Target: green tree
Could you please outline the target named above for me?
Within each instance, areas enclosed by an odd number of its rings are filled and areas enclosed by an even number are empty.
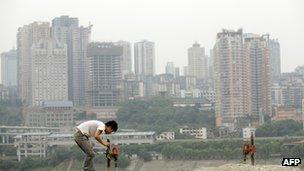
[[[129,166],[131,162],[131,160],[123,154],[122,153],[118,160],[118,166],[122,168],[125,168]]]
[[[18,168],[19,164],[19,162],[14,160],[9,159],[9,160],[0,159],[0,169],[7,170],[12,169],[10,170]]]
[[[165,131],[173,131],[177,134],[177,138],[186,138],[183,136],[178,134],[180,126],[189,125],[192,127],[203,127],[214,128],[215,116],[213,111],[201,111],[196,107],[174,107],[169,99],[158,97],[147,100],[130,100],[124,103],[122,103],[117,113],[117,119],[121,125],[125,128],[130,128],[140,130],[153,130],[159,133]]]
[[[150,153],[144,150],[140,150],[138,153],[138,156],[145,161],[151,161],[152,159],[152,157]]]
[[[15,107],[8,107],[0,105],[0,125],[21,125],[22,121],[21,108],[17,106]]]
[[[268,123],[260,127],[256,130],[256,136],[261,137],[270,137],[281,136],[292,135],[302,130],[302,126],[301,123],[299,123],[293,120],[281,120],[283,121],[278,121],[270,123]]]

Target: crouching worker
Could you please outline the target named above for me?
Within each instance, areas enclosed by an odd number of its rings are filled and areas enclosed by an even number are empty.
[[[110,145],[109,142],[106,141],[101,138],[102,133],[103,134],[111,134],[112,132],[116,132],[118,128],[118,124],[114,121],[109,121],[104,124],[103,122],[96,120],[91,120],[82,123],[76,127],[76,132],[74,135],[74,139],[77,144],[86,155],[85,160],[84,158],[83,169],[85,171],[94,171],[93,160],[95,154],[93,150],[93,146],[89,140],[89,138],[93,137],[101,144],[107,147],[111,146]]]

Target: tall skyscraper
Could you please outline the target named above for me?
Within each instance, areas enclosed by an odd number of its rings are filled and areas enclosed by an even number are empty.
[[[87,51],[87,46],[90,40],[91,26],[85,27],[79,25],[78,18],[74,18],[67,16],[61,16],[53,19],[52,22],[52,34],[55,39],[60,42],[67,45],[68,67],[69,99],[69,100],[73,101],[74,105],[79,106],[84,105],[85,101],[85,85],[84,80],[85,82],[84,73],[85,73],[84,62]]]
[[[2,84],[5,86],[17,86],[17,51],[13,49],[8,52],[5,52],[1,54],[1,74]]]
[[[175,75],[175,70],[174,63],[172,62],[167,62],[165,69],[166,70],[166,74],[170,74]]]
[[[249,122],[253,126],[257,126],[263,123],[266,115],[271,116],[271,77],[269,59],[269,35],[245,34],[244,35],[241,29],[237,31],[225,30],[217,34],[217,40],[213,50],[214,62],[214,67],[216,98],[216,126],[227,126],[233,129],[237,127],[248,126]]]
[[[207,77],[208,75],[208,71],[207,58],[205,54],[205,48],[199,46],[201,45],[196,42],[195,42],[192,47],[188,49],[188,69],[189,73],[187,73],[191,76],[195,76],[198,79],[203,79]]]
[[[17,75],[18,83],[18,93],[24,105],[31,105],[32,99],[32,81],[31,77],[32,71],[32,67],[31,65],[32,63],[31,48],[34,43],[38,43],[40,40],[44,39],[48,39],[50,36],[50,27],[48,22],[35,22],[28,25],[24,25],[24,26],[19,28],[18,30],[17,37],[17,53],[18,57],[17,61],[18,65],[18,71]]]
[[[212,79],[213,79],[214,75],[214,66],[213,62],[214,64],[213,49],[211,49],[210,52],[210,57],[208,59],[208,77]]]
[[[280,47],[280,43],[277,41],[279,40],[271,39],[269,41],[269,50],[270,62],[271,72],[272,82],[277,82],[281,74],[281,62]]]
[[[144,40],[140,42],[136,42],[134,45],[134,52],[135,74],[138,76],[153,76],[155,73],[155,46],[154,42],[146,41],[148,40]]]
[[[234,129],[236,125],[237,119],[245,116],[249,114],[249,107],[248,103],[249,99],[248,78],[246,72],[248,72],[246,68],[248,61],[244,60],[243,49],[243,32],[241,28],[237,31],[229,30],[224,30],[217,34],[216,42],[213,50],[214,64],[214,68],[216,99],[215,107],[216,115],[216,126],[226,126],[230,128],[230,129]]]
[[[180,68],[179,67],[175,67],[174,77],[175,75],[175,77],[179,77],[180,75]]]
[[[269,55],[269,35],[263,35],[263,36],[251,34],[244,34],[244,58],[248,63],[247,71],[250,71],[246,74],[249,74],[248,79],[250,93],[249,94],[251,99],[247,102],[251,105],[249,107],[250,111],[249,113],[251,116],[251,123],[254,125],[263,124],[263,119],[265,115],[271,116],[271,77]]]
[[[121,46],[123,48],[122,63],[121,68],[122,66],[122,71],[123,77],[123,79],[125,75],[132,73],[132,60],[131,47],[131,43],[126,41],[119,41],[114,43],[116,44],[114,45]]]
[[[93,107],[112,106],[116,105],[120,101],[122,97],[122,81],[121,60],[123,53],[123,49],[121,46],[117,46],[112,43],[91,42],[88,46],[88,52],[86,60],[86,87],[85,85],[86,91],[86,104]]]
[[[185,76],[189,76],[189,74],[188,69],[189,71],[188,66],[183,66],[183,75]]]
[[[41,106],[43,101],[63,101],[68,100],[68,62],[66,45],[60,44],[51,38],[42,40],[38,43],[33,44],[31,49],[32,59],[32,71],[31,75],[32,81],[32,106]]]

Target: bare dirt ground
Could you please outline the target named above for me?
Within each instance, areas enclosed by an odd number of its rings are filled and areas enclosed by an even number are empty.
[[[227,164],[217,167],[204,167],[193,170],[196,171],[300,171],[302,170],[298,167],[286,167],[275,165],[259,165],[253,166],[245,164]]]
[[[268,161],[260,161],[256,166],[252,166],[248,164],[240,164],[240,161],[209,160],[195,161],[175,161],[157,160],[147,162],[141,162],[143,161],[132,162],[131,166],[126,170],[135,171],[299,171],[304,170],[297,167],[284,167],[280,166],[280,160]]]
[[[204,166],[217,166],[222,165],[226,163],[225,161],[216,161],[218,162],[210,161],[173,161],[159,160],[156,160],[148,162],[136,161],[134,161],[132,162],[131,166],[128,167],[128,170],[133,171],[192,171],[197,168],[200,168]]]

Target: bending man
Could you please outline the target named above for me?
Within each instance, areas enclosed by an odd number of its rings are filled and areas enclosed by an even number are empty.
[[[86,155],[83,166],[83,170],[86,171],[94,171],[93,160],[95,154],[93,150],[93,148],[89,140],[89,138],[93,137],[101,144],[107,147],[111,145],[106,141],[101,138],[102,133],[103,134],[111,134],[112,132],[116,132],[118,128],[118,124],[114,121],[109,121],[104,124],[103,122],[96,120],[91,120],[82,123],[76,127],[76,132],[74,135],[74,139],[77,144]]]

